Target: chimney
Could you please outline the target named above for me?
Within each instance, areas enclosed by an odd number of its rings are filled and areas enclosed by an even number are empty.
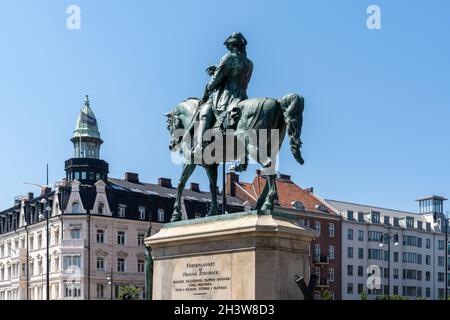
[[[51,192],[51,188],[47,187],[43,188],[41,190],[41,196],[45,196],[43,195],[48,194]]]
[[[139,183],[139,174],[135,173],[127,172],[125,174],[125,181],[133,183]]]
[[[158,184],[163,187],[170,188],[172,188],[171,179],[167,178],[160,177],[158,180]]]
[[[239,183],[239,175],[234,172],[228,172],[226,175],[226,194],[230,195],[231,196],[235,196],[236,194],[236,188],[235,183]]]
[[[303,190],[310,194],[313,194],[314,192],[314,188],[312,187],[310,187]]]
[[[190,190],[196,192],[200,192],[200,187],[198,183],[190,183]]]
[[[27,200],[30,201],[33,199],[34,199],[34,193],[32,192],[28,192],[27,195]]]
[[[279,173],[277,176],[277,179],[289,181],[291,181],[291,176],[286,174]]]

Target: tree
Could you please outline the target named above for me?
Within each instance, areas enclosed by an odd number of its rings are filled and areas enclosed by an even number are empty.
[[[362,291],[360,296],[360,300],[367,300],[368,298],[367,293],[364,291]]]
[[[332,294],[327,290],[326,290],[322,292],[322,300],[332,300]]]
[[[137,288],[133,286],[120,286],[119,289],[118,299],[129,300],[139,300],[141,289]]]

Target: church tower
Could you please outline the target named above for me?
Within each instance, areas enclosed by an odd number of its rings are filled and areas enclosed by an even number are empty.
[[[100,180],[106,181],[109,168],[108,163],[100,159],[100,149],[103,142],[101,138],[96,118],[90,106],[89,98],[86,94],[84,103],[77,120],[71,141],[74,147],[74,155],[72,159],[67,160],[65,165],[66,177],[68,181],[77,180],[84,184],[93,184]]]

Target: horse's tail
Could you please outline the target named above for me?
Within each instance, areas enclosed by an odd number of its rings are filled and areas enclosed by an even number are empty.
[[[287,133],[289,138],[290,148],[291,152],[298,163],[303,164],[304,162],[300,150],[302,143],[300,138],[301,134],[303,119],[304,102],[304,98],[297,94],[292,93],[285,96],[278,100],[283,112],[284,119],[287,127]]]

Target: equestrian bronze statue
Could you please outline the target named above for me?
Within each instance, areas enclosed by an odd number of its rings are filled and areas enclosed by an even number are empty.
[[[277,156],[287,132],[291,152],[298,163],[304,164],[300,150],[302,143],[300,139],[303,119],[304,99],[299,94],[291,93],[279,99],[265,98],[248,98],[246,91],[253,69],[253,63],[247,58],[246,49],[247,42],[241,33],[233,33],[224,43],[229,51],[220,61],[218,65],[208,67],[207,72],[211,77],[202,99],[190,98],[177,105],[174,110],[166,114],[168,127],[171,135],[169,150],[180,152],[183,158],[183,169],[179,182],[171,222],[181,221],[181,209],[182,193],[187,182],[197,165],[204,167],[208,176],[211,195],[211,205],[207,216],[218,215],[217,188],[218,164],[226,162],[236,162],[232,169],[236,171],[245,171],[250,159],[261,165],[263,174],[267,176],[267,183],[257,202],[255,209],[261,212],[273,210],[274,202],[278,197],[275,183]]]

